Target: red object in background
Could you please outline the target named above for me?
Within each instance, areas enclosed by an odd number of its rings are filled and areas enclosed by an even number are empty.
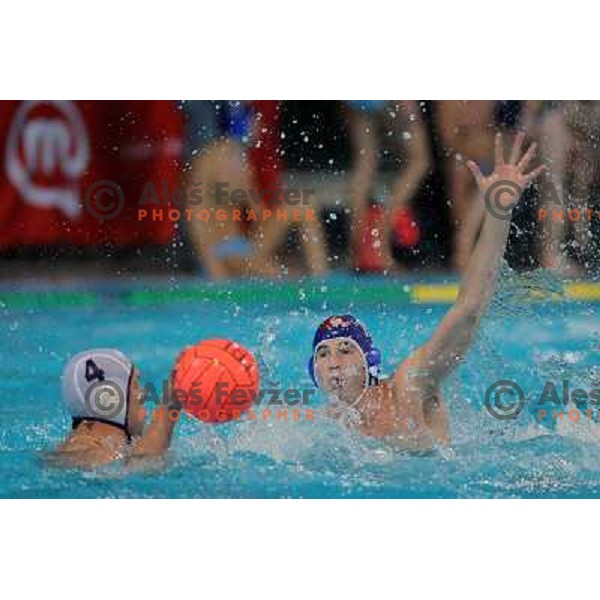
[[[184,409],[190,414],[205,422],[224,422],[237,418],[251,407],[257,395],[259,386],[259,370],[255,358],[246,348],[231,340],[216,339],[203,341],[185,350],[178,358],[175,368],[173,385],[175,390],[185,391]]]
[[[383,242],[383,234],[385,227],[385,211],[383,205],[369,205],[365,217],[365,223],[358,256],[357,266],[359,270],[367,272],[383,272],[385,268],[384,262],[381,253],[381,245]]]
[[[421,238],[421,233],[420,228],[413,211],[409,206],[407,208],[396,210],[392,217],[392,230],[396,244],[402,247],[412,247],[418,244]]]
[[[152,182],[158,192],[166,187],[170,190],[179,185],[179,160],[182,144],[182,126],[180,112],[173,101],[1,101],[0,106],[0,131],[4,140],[2,168],[0,172],[0,248],[22,245],[70,243],[81,245],[110,243],[123,246],[150,243],[167,244],[172,237],[173,225],[170,221],[137,220],[138,203],[145,185]],[[90,195],[92,208],[104,218],[94,217],[85,205],[86,193],[95,186],[97,195]],[[122,210],[118,210],[121,205],[115,185],[121,187],[123,200]]]
[[[280,186],[280,173],[281,169],[280,152],[280,105],[279,101],[263,100],[249,101],[256,119],[255,130],[249,154],[249,158],[255,185],[258,190],[277,190]],[[263,198],[266,205],[274,204],[274,198],[268,196]]]
[[[365,226],[358,255],[358,269],[367,272],[382,272],[386,269],[381,253],[381,245],[384,241],[383,233],[386,225],[386,216],[384,206],[378,204],[368,206],[365,218]],[[391,233],[396,244],[402,247],[412,247],[419,243],[421,236],[421,232],[411,207],[394,211],[391,221]]]

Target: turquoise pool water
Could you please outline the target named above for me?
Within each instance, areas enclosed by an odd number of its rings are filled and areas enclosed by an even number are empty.
[[[110,287],[109,282],[51,288],[63,294],[76,290],[93,294],[88,299],[66,302],[42,300],[0,304],[1,327],[0,366],[0,496],[22,498],[71,497],[365,497],[600,497],[600,437],[594,424],[537,425],[527,407],[516,421],[496,421],[482,407],[486,388],[497,379],[514,379],[531,396],[549,380],[571,379],[571,387],[589,388],[598,380],[600,323],[600,305],[577,303],[523,302],[520,284],[512,280],[494,302],[466,363],[443,386],[452,418],[453,447],[427,456],[413,456],[351,433],[320,417],[314,422],[249,422],[215,426],[184,420],[179,426],[165,468],[128,474],[119,465],[94,473],[47,469],[39,455],[60,440],[70,426],[59,399],[59,375],[68,357],[86,347],[115,345],[131,356],[141,369],[143,381],[161,382],[182,346],[210,337],[232,337],[261,355],[267,375],[285,387],[307,386],[306,365],[314,326],[332,312],[353,312],[367,324],[383,353],[387,373],[432,331],[448,306],[413,305],[401,300],[403,281],[335,279],[336,292],[330,296],[331,281],[299,282],[284,294],[276,283],[255,287],[207,288],[215,292],[202,299],[181,293],[181,284],[148,281]],[[30,295],[50,288],[44,282],[23,288]],[[369,302],[369,285],[380,290]]]

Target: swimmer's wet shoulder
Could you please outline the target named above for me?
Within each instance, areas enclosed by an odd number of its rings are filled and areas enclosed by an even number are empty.
[[[394,446],[410,450],[427,450],[437,446],[447,445],[450,441],[448,414],[440,394],[424,394],[411,388],[407,385],[398,385],[394,379],[385,379],[378,384],[370,387],[360,396],[354,407],[358,417],[354,423],[362,435],[383,440]]]
[[[97,468],[123,458],[126,452],[128,444],[128,439],[125,433],[120,429],[107,424],[95,422],[83,421],[69,435],[66,439],[44,457],[48,464],[55,467],[78,468]]]

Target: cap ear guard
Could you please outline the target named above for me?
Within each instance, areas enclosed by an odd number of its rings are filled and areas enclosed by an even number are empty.
[[[367,352],[366,357],[368,368],[369,377],[375,380],[375,383],[377,383],[380,377],[381,354],[378,348],[373,347]],[[371,382],[368,384],[371,385]]]

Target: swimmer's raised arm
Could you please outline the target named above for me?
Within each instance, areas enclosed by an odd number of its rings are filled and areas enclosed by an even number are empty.
[[[541,166],[528,173],[524,173],[535,154],[536,144],[532,144],[526,153],[522,155],[522,146],[525,135],[520,133],[513,144],[508,162],[504,161],[502,134],[497,134],[495,149],[495,170],[490,176],[484,177],[479,168],[472,160],[466,164],[475,178],[479,189],[481,202],[485,201],[492,185],[502,182],[503,187],[517,191],[517,195],[509,198],[500,197],[495,200],[497,208],[506,213],[504,218],[497,217],[490,212],[486,212],[481,234],[466,269],[456,303],[446,315],[428,342],[407,359],[409,364],[417,367],[415,373],[424,375],[420,379],[430,385],[436,385],[464,358],[481,318],[491,299],[502,263],[509,231],[511,211],[523,191],[546,167]],[[395,377],[405,377],[402,364]]]
[[[169,392],[169,396],[159,408],[154,410],[152,414],[152,419],[141,437],[133,447],[129,456],[130,459],[150,459],[162,457],[170,446],[173,433],[176,424],[179,419],[182,405],[175,394],[171,393],[173,378],[173,372],[170,380],[171,384]]]
[[[168,449],[170,445],[173,432],[180,415],[181,408],[169,405],[165,405],[152,412],[152,421],[147,427],[143,435],[133,447],[129,457],[130,459],[143,458],[156,458],[162,456]]]

